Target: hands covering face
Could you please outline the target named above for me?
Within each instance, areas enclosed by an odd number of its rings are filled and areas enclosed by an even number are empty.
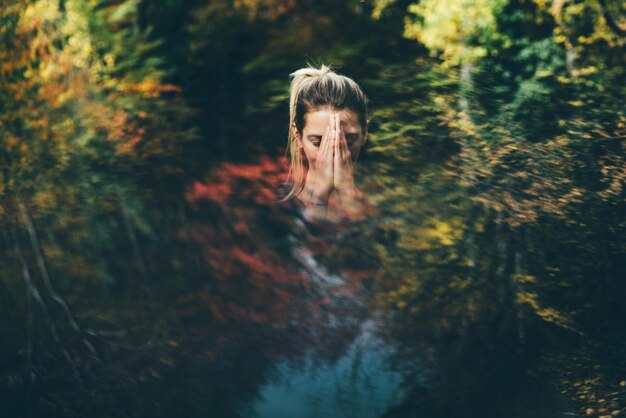
[[[352,193],[355,188],[353,173],[353,165],[351,155],[345,134],[341,126],[339,114],[331,113],[329,117],[328,125],[322,137],[315,161],[315,165],[311,167],[308,180],[312,182],[314,186],[312,193],[312,199],[326,201],[334,188],[341,194],[345,194]]]
[[[334,180],[333,184],[335,189],[340,193],[352,192],[354,188],[353,167],[352,158],[344,131],[341,127],[339,115],[332,114],[329,121],[330,126],[334,126],[330,134],[334,149],[333,162],[334,168]]]

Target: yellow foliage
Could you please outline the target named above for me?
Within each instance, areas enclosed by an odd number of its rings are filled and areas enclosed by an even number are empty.
[[[465,61],[473,61],[482,57],[487,53],[486,48],[479,46],[468,46],[467,41],[471,38],[476,37],[483,38],[495,32],[496,26],[495,17],[507,2],[503,0],[424,0],[417,4],[409,5],[408,11],[416,17],[405,21],[405,37],[416,39],[433,51],[441,52],[444,58],[453,64],[458,64]]]
[[[395,3],[396,0],[375,0],[374,8],[372,12],[372,17],[375,19],[379,19],[381,16],[383,11],[389,6],[394,3]]]
[[[539,296],[536,292],[522,291],[518,291],[516,297],[516,302],[521,305],[526,305],[530,307],[537,316],[548,322],[551,322],[568,329],[573,329],[570,319],[564,314],[551,307],[545,307],[540,304],[539,300]]]
[[[553,75],[553,71],[551,70],[537,70],[536,72],[536,76],[539,77],[549,77]]]
[[[598,72],[598,68],[594,66],[587,66],[589,67],[585,67],[572,71],[573,75],[578,76],[585,76],[594,74]]]
[[[18,26],[18,30],[23,33],[39,29],[45,21],[54,21],[58,19],[60,14],[58,5],[58,1],[50,0],[41,0],[30,4],[25,8],[20,17],[20,20]]]
[[[521,283],[535,283],[538,281],[537,280],[536,276],[527,274],[518,274],[513,276],[513,280],[516,282]]]
[[[442,246],[451,246],[461,238],[463,230],[463,223],[462,218],[450,218],[446,221],[434,218],[424,225],[416,227],[408,231],[409,232],[400,239],[399,247],[410,250],[426,250]]]
[[[88,23],[83,11],[80,8],[85,6],[83,1],[74,1],[66,1],[66,6],[65,19],[63,20],[62,31],[67,37],[67,46],[64,50],[71,56],[72,64],[77,68],[85,68],[89,62],[90,67],[97,65],[97,60],[89,59],[94,55],[94,50],[89,33]]]

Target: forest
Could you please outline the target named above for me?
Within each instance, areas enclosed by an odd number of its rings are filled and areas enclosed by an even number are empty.
[[[389,366],[398,380],[396,400],[373,415],[341,412],[305,416],[341,417],[530,418],[569,416],[608,418],[626,414],[626,2],[611,0],[0,0],[0,415],[7,417],[282,417],[260,412],[260,399],[268,400],[284,364],[301,364],[313,353],[323,364],[338,365],[361,338],[366,317],[382,323],[375,339],[390,349]],[[293,206],[276,204],[275,191],[285,179],[290,73],[309,64],[327,64],[358,82],[369,97],[369,140],[354,170],[370,205],[357,221],[328,228],[306,225]],[[359,392],[344,398],[346,405],[368,397]],[[316,402],[324,407],[334,397],[320,392]]]

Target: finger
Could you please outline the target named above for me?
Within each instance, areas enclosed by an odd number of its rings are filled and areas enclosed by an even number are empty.
[[[334,128],[333,121],[333,117],[332,113],[329,117],[329,122],[327,127],[328,131],[328,145],[327,143],[328,148],[328,152],[332,155],[333,150],[334,146],[333,132]]]
[[[334,122],[332,113],[329,117],[329,124],[327,128],[328,130],[328,147],[326,155],[326,160],[328,164],[328,168],[334,177],[334,171],[335,147],[333,123]]]
[[[334,115],[333,125],[334,129],[333,128],[334,136],[334,146],[335,154],[336,156],[340,156],[340,149],[339,132],[337,123],[338,119],[339,119],[337,115]]]
[[[332,113],[329,115],[328,124],[326,128],[327,136],[327,140],[328,146],[332,148],[333,143],[332,142],[332,132],[333,124]]]
[[[342,151],[344,154],[349,151],[349,147],[348,145],[346,136],[344,131],[341,128],[340,133],[340,142],[342,150]]]
[[[341,120],[339,116],[337,116],[336,127],[337,125],[337,130],[339,134],[339,138],[341,141],[341,137],[344,136],[344,132],[342,127],[341,124]]]
[[[338,134],[339,148],[340,148],[342,157],[345,157],[349,149],[346,138],[345,133],[342,128],[341,123],[339,117],[337,123]]]
[[[334,121],[335,139],[335,159],[334,157],[335,165],[335,170],[341,170],[343,157],[343,152],[341,144],[341,136],[340,125],[339,123],[340,119],[337,114]]]
[[[331,127],[327,126],[322,137],[320,148],[320,152],[323,153],[328,149],[329,142],[330,128]]]
[[[321,142],[320,149],[322,149],[322,145],[326,143],[327,141],[330,123],[325,127],[325,128],[324,132],[322,136]]]
[[[339,142],[339,131],[341,128],[339,119],[339,115],[335,115],[335,139],[337,142],[337,147],[338,149],[340,145]]]
[[[331,166],[331,168],[334,164],[335,154],[335,150],[332,141],[332,133],[329,138],[329,144],[325,154],[324,153],[324,158],[327,164]]]

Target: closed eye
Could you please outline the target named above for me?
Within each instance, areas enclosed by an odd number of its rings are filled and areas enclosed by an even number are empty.
[[[307,138],[314,146],[319,147],[319,146],[321,143],[321,141],[322,137],[320,136],[309,135]]]

